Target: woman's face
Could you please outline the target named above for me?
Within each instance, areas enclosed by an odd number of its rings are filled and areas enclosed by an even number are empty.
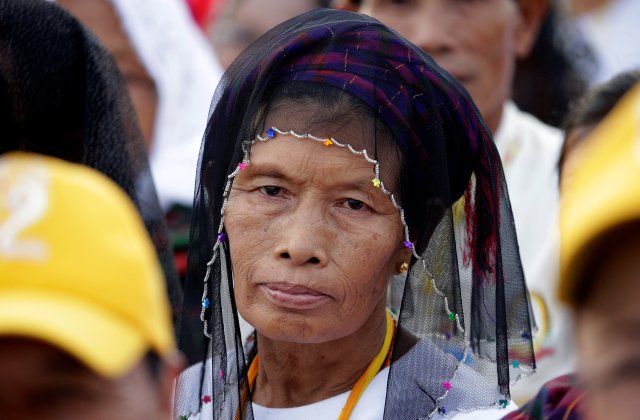
[[[398,212],[384,193],[373,185],[373,164],[345,149],[278,134],[273,140],[252,146],[249,166],[238,174],[234,181],[225,215],[225,226],[229,241],[232,261],[236,302],[241,315],[263,335],[275,340],[303,343],[320,343],[346,337],[384,314],[387,281],[401,262],[408,260],[407,250],[403,248],[403,229]],[[394,182],[383,177],[386,187],[393,191],[398,187]],[[344,143],[361,144],[361,139],[340,138]]]

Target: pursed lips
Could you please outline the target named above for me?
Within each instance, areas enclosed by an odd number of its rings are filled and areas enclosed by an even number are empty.
[[[268,283],[259,283],[258,285],[273,302],[280,306],[299,309],[312,309],[322,304],[332,298],[330,296],[311,288],[297,284],[284,282],[270,282]]]

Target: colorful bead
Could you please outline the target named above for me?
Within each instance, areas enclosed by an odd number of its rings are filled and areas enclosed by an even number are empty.
[[[512,366],[515,368],[519,368],[520,366],[520,361],[516,360],[515,359],[512,363]]]
[[[442,384],[443,388],[448,391],[452,389],[452,384],[448,381],[443,381]]]
[[[446,409],[444,408],[446,407],[438,407],[438,413],[442,415],[446,415],[447,413]]]
[[[272,128],[270,128],[266,130],[266,138],[271,139],[275,137],[276,133],[276,131]]]
[[[188,420],[188,417],[185,415],[181,415],[180,417],[179,415],[179,420]]]
[[[372,179],[372,183],[374,187],[379,188],[380,188],[381,184],[381,180],[377,178],[373,178],[375,179]]]
[[[202,397],[202,402],[205,404],[207,404],[211,402],[212,401],[212,397],[210,395],[206,395]]]
[[[220,233],[217,238],[218,242],[224,242],[226,239],[226,234],[224,233]]]
[[[456,314],[452,312],[451,311],[448,315],[448,319],[452,321],[456,319]]]
[[[246,169],[248,165],[248,163],[244,162],[240,162],[238,165],[238,167],[241,171]]]
[[[217,376],[221,379],[224,378],[224,372],[222,370],[218,370]]]
[[[502,399],[498,401],[498,405],[502,408],[506,408],[508,404],[508,401],[506,399]]]
[[[205,309],[208,309],[210,305],[210,301],[209,298],[205,298],[202,303],[202,307]]]
[[[413,246],[412,242],[408,241],[404,241],[403,244],[405,248],[412,249],[413,247]]]
[[[523,332],[521,335],[522,338],[527,340],[531,339],[531,335],[527,332]]]
[[[333,145],[333,143],[331,139],[330,138],[326,138],[323,143],[325,146],[329,146]]]

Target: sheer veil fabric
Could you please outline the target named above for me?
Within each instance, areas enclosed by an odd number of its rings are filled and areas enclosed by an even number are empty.
[[[191,374],[178,380],[175,417],[197,415],[206,404],[215,419],[253,418],[246,374],[253,352],[244,350],[239,331],[228,242],[220,241],[227,182],[250,150],[250,143],[273,127],[349,143],[350,129],[366,130],[368,157],[378,162],[382,180],[392,176],[393,158],[382,138],[388,135],[400,154],[399,190],[392,193],[404,212],[409,243],[413,253],[398,319],[386,396],[384,418],[427,418],[438,412],[452,413],[507,405],[510,384],[535,369],[531,338],[530,310],[506,185],[499,156],[489,132],[464,88],[433,62],[428,55],[374,19],[358,14],[329,10],[316,10],[289,20],[262,36],[232,64],[216,91],[200,153],[188,262],[180,345],[189,360]],[[317,122],[295,103],[270,109],[268,125],[264,117],[264,107],[285,90],[301,97],[317,90],[348,95],[356,103],[344,118],[348,123]],[[455,380],[461,367],[473,374],[475,382],[466,387]],[[463,398],[446,400],[452,384],[462,389]],[[366,124],[355,124],[367,114]]]
[[[0,4],[0,125],[3,130],[0,153],[19,150],[48,155],[89,166],[103,173],[115,181],[129,196],[138,208],[154,244],[166,278],[169,296],[175,313],[181,308],[182,295],[169,246],[163,213],[159,205],[142,137],[140,133],[124,82],[111,57],[92,34],[70,15],[55,4],[40,0],[3,0]]]
[[[150,165],[161,206],[166,209],[175,204],[191,205],[193,198],[193,189],[199,146],[206,123],[208,106],[213,92],[222,75],[222,70],[208,41],[191,17],[187,6],[183,0],[108,0],[119,18],[123,29],[135,50],[136,54],[153,80],[158,94],[158,102],[155,114],[152,143],[149,153]]]
[[[199,146],[207,120],[209,103],[216,86],[222,75],[222,69],[204,35],[193,21],[184,0],[110,0],[122,21],[123,26],[142,61],[156,83],[159,99],[150,157],[151,168],[163,209],[174,203],[192,205],[193,191]]]

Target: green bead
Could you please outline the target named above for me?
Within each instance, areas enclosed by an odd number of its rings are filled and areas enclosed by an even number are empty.
[[[503,408],[506,408],[507,404],[508,406],[508,401],[504,399],[500,400],[499,400],[498,404]]]
[[[456,314],[452,312],[451,311],[448,315],[449,320],[453,320],[452,321],[456,319]]]
[[[512,366],[515,368],[519,368],[520,366],[520,362],[518,360],[514,360],[512,363]]]

